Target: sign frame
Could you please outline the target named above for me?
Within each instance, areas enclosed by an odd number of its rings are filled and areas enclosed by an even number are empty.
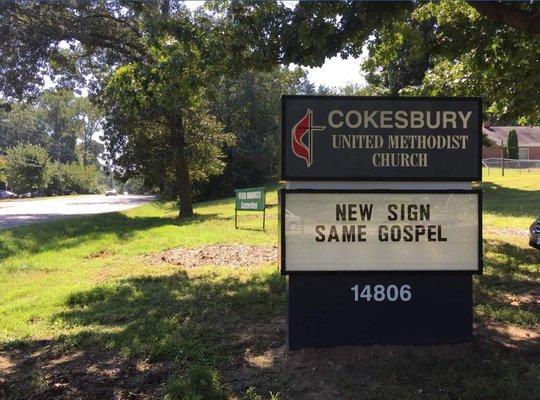
[[[242,211],[261,212],[263,213],[263,225],[262,229],[265,230],[265,222],[266,200],[266,187],[263,186],[261,187],[245,188],[235,189],[235,229],[238,229],[238,224],[237,217],[238,211]],[[262,209],[257,209],[253,210],[247,209],[242,209],[238,208],[238,192],[247,192],[250,191],[254,191],[252,192],[259,191],[263,193],[261,198],[262,204]]]
[[[391,189],[284,189],[279,190],[279,233],[280,271],[281,275],[321,274],[396,274],[458,274],[469,273],[475,275],[483,275],[483,231],[482,233],[483,220],[482,189],[430,189],[423,190]],[[353,271],[349,270],[289,271],[286,270],[285,216],[286,204],[286,193],[307,193],[314,194],[318,193],[339,194],[403,194],[476,194],[478,201],[478,266],[476,270],[389,270]]]
[[[281,99],[281,115],[279,161],[279,179],[283,181],[385,181],[412,182],[416,181],[431,182],[437,181],[446,182],[459,182],[482,181],[482,132],[483,120],[482,97],[457,97],[439,96],[435,97],[423,96],[350,96],[328,95],[283,95]],[[323,177],[319,176],[301,177],[286,173],[285,163],[287,147],[286,144],[286,108],[285,104],[288,99],[298,99],[315,100],[319,99],[336,100],[362,100],[385,101],[414,100],[438,102],[439,101],[474,101],[478,102],[478,106],[477,159],[477,174],[465,177],[442,177],[438,176],[420,177],[364,177],[360,176],[348,177]]]

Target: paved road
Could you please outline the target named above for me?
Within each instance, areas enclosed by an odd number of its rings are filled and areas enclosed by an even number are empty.
[[[0,229],[42,221],[61,218],[68,216],[86,215],[120,211],[129,209],[152,200],[152,196],[119,195],[115,196],[93,195],[85,195],[83,196],[66,196],[49,198],[22,200],[0,201]]]

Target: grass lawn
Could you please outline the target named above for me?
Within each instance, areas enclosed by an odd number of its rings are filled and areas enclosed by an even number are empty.
[[[206,399],[488,399],[540,399],[540,366],[534,333],[539,330],[538,289],[540,273],[540,252],[528,247],[527,230],[534,217],[540,214],[540,174],[496,176],[492,169],[484,183],[485,275],[475,278],[475,325],[479,336],[473,345],[425,347],[380,347],[285,351],[285,279],[278,274],[276,262],[253,267],[209,266],[189,268],[166,262],[149,262],[158,253],[178,247],[194,248],[209,244],[277,245],[277,196],[274,188],[267,195],[267,231],[261,231],[261,213],[239,213],[239,230],[234,229],[233,198],[197,204],[195,217],[181,221],[176,219],[177,209],[173,203],[156,202],[123,212],[38,224],[0,231],[0,398],[125,399],[131,398]]]

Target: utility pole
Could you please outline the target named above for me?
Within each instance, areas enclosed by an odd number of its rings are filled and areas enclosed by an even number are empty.
[[[504,178],[504,142],[501,138],[501,161],[502,175]]]

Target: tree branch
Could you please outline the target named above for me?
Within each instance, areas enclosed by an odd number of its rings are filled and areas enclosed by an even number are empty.
[[[515,28],[530,34],[540,34],[540,12],[528,10],[511,5],[504,4],[500,2],[492,1],[468,1],[469,4],[484,16],[492,20]]]
[[[84,15],[79,18],[84,19],[101,18],[105,19],[109,19],[125,26],[129,28],[137,37],[141,38],[142,36],[141,32],[134,26],[127,21],[120,18],[117,18],[111,15],[102,13],[97,13],[99,14],[85,15]]]

